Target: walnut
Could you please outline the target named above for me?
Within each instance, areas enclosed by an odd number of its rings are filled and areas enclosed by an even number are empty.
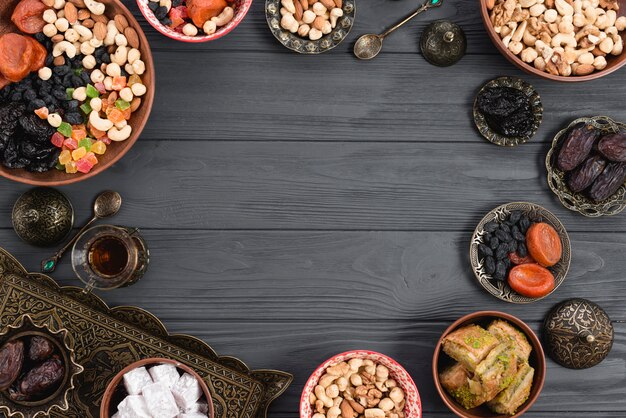
[[[554,51],[551,57],[546,62],[546,71],[554,75],[568,76],[571,75],[571,67],[566,61],[563,53],[559,51]]]
[[[511,18],[515,9],[516,4],[515,0],[507,0],[504,2],[498,3],[494,8],[491,15],[493,26],[498,27],[503,26],[511,21]]]

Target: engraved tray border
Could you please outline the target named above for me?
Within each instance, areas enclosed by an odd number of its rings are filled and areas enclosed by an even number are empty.
[[[99,348],[88,354],[77,352],[77,361],[86,368],[79,380],[79,389],[73,392],[70,410],[64,414],[51,416],[85,418],[86,407],[88,411],[88,416],[95,417],[99,415],[96,411],[107,383],[119,370],[134,360],[148,356],[162,356],[175,359],[192,367],[204,378],[212,393],[216,418],[266,418],[269,405],[287,389],[293,379],[292,374],[276,370],[250,370],[244,362],[232,356],[220,356],[207,344],[198,338],[181,334],[169,334],[165,326],[156,316],[138,307],[122,306],[111,308],[97,295],[83,293],[81,288],[72,286],[60,287],[51,277],[38,273],[30,273],[8,252],[0,246],[0,327],[14,320],[6,311],[7,307],[13,307],[15,316],[30,312],[35,317],[43,317],[52,328],[61,326],[61,313],[88,316],[100,321],[107,321],[108,328],[119,328],[117,335],[122,335],[128,340],[124,347],[127,352],[103,351],[98,352]],[[33,299],[29,312],[19,312],[20,305],[11,306],[11,290],[30,294]],[[105,359],[94,357],[95,352],[116,357],[120,364],[107,364]],[[63,325],[68,328],[72,339],[83,338],[84,334],[76,336],[71,326]],[[88,405],[82,402],[85,397],[95,399],[97,403]],[[96,340],[96,345],[105,347],[108,340]],[[101,369],[95,369],[92,363],[100,361]],[[94,348],[93,344],[84,345],[84,349]],[[86,378],[94,381],[85,383]],[[40,310],[34,314],[32,310]]]

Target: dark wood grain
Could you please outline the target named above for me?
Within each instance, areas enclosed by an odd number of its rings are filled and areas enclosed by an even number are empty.
[[[472,231],[485,213],[494,207],[510,201],[525,200],[545,206],[559,217],[569,231],[626,231],[626,216],[622,215],[597,219],[589,219],[565,209],[547,187],[543,162],[546,145],[530,143],[513,150],[494,146],[482,141],[444,146],[440,143],[411,144],[401,143],[359,143],[235,142],[146,142],[140,140],[125,158],[98,178],[64,188],[78,209],[77,221],[87,219],[95,192],[113,186],[123,195],[124,202],[121,212],[113,221],[141,227],[198,229],[296,229]],[[0,206],[1,226],[10,227],[10,206],[26,187],[0,181],[0,194],[7,204]]]
[[[152,260],[148,274],[133,288],[100,293],[112,305],[135,304],[158,313],[162,319],[200,321],[208,319],[237,320],[325,319],[332,322],[357,318],[364,321],[452,321],[465,314],[487,307],[508,312],[530,321],[541,321],[550,307],[562,300],[577,296],[587,297],[601,304],[613,320],[626,319],[624,300],[626,237],[622,234],[572,233],[573,249],[571,270],[564,284],[550,298],[528,305],[514,305],[497,300],[480,287],[472,274],[468,258],[469,235],[462,232],[270,232],[219,232],[144,230],[144,235],[150,247]],[[45,253],[20,242],[6,229],[2,234],[4,246],[24,262],[27,269],[36,270]],[[66,285],[79,284],[72,273],[68,256],[53,276]]]

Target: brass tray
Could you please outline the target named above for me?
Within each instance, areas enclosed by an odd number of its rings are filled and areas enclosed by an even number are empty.
[[[537,204],[526,202],[512,202],[497,207],[486,214],[476,227],[470,243],[470,260],[473,271],[480,285],[492,295],[506,302],[520,304],[531,303],[544,298],[555,292],[565,279],[571,263],[571,246],[569,237],[563,225],[557,217],[548,210]],[[562,256],[558,263],[549,268],[555,279],[555,288],[548,294],[539,298],[532,298],[521,295],[516,292],[508,285],[507,281],[494,280],[490,275],[485,272],[484,261],[478,254],[478,246],[482,241],[485,233],[484,225],[493,220],[501,221],[506,220],[513,210],[519,210],[533,218],[540,218],[556,230],[562,242]]]
[[[96,295],[82,293],[82,289],[75,287],[59,287],[55,281],[49,277],[38,273],[28,273],[15,258],[0,247],[0,329],[14,323],[17,318],[26,313],[36,320],[46,324],[52,329],[67,328],[69,338],[74,347],[76,362],[86,369],[77,379],[77,389],[70,394],[70,409],[61,414],[53,413],[51,417],[76,418],[98,418],[101,398],[108,383],[124,366],[142,358],[153,357],[164,357],[173,359],[192,367],[206,382],[213,398],[216,418],[266,418],[269,404],[284,392],[294,378],[291,374],[274,370],[260,370],[252,371],[241,361],[233,357],[220,357],[203,341],[187,335],[170,335],[164,326],[155,316],[140,308],[125,306],[110,308]],[[4,396],[0,394],[0,406],[5,402]]]
[[[575,193],[570,190],[566,181],[566,174],[556,167],[556,159],[562,143],[565,139],[567,133],[575,126],[583,123],[592,125],[604,134],[608,134],[617,132],[621,130],[626,130],[626,124],[617,122],[606,116],[597,116],[593,117],[585,117],[579,118],[571,122],[568,126],[557,133],[547,154],[545,162],[547,173],[547,180],[550,188],[564,206],[572,211],[576,211],[585,216],[590,217],[610,216],[618,214],[626,208],[626,183],[619,188],[613,195],[604,201],[600,202],[594,202],[582,193]]]

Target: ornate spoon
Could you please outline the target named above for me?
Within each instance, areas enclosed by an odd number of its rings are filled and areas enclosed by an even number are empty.
[[[75,243],[78,238],[91,224],[97,220],[115,215],[120,209],[122,202],[121,195],[117,192],[108,190],[103,192],[98,195],[94,203],[93,210],[93,216],[68,243],[64,246],[51,257],[42,261],[41,264],[41,271],[44,273],[50,273],[54,271],[64,253]]]
[[[403,20],[381,34],[366,34],[361,36],[356,42],[354,48],[354,53],[357,58],[364,60],[372,59],[378,55],[382,48],[384,38],[403,25],[421,13],[431,8],[441,6],[444,0],[427,0],[424,4],[414,12]]]

